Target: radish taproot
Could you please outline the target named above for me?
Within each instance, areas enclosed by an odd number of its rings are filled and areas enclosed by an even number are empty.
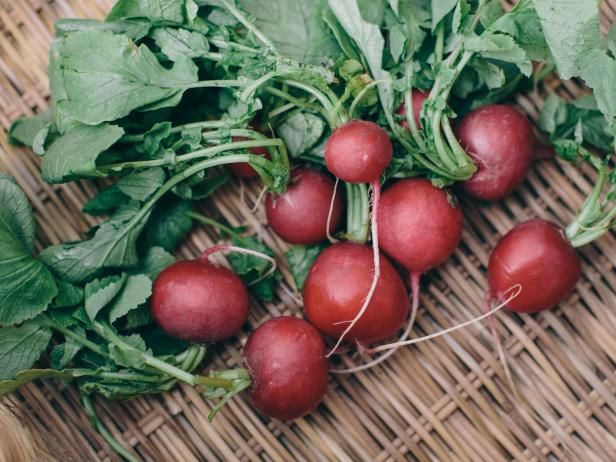
[[[293,317],[279,317],[269,320],[260,326],[250,335],[243,352],[244,364],[252,380],[249,396],[254,406],[261,412],[270,417],[285,420],[296,419],[310,412],[322,399],[327,389],[328,381],[328,365],[325,356],[325,345],[322,337],[314,327],[304,320]]]
[[[352,319],[355,319],[362,308],[373,279],[374,268],[371,249],[365,245],[346,242],[342,242],[329,247],[318,256],[310,270],[303,288],[305,316],[323,334],[333,338],[340,338]],[[372,297],[363,314],[346,334],[348,340],[364,346],[391,336],[400,329],[408,315],[409,309],[408,295],[403,282],[396,270],[384,255],[380,255],[380,276]]]
[[[489,296],[496,301],[502,301],[506,291],[516,284],[523,286],[520,295],[508,303],[507,308],[513,311],[527,313],[540,311],[557,305],[569,295],[581,277],[581,261],[577,252],[560,228],[551,222],[535,219],[518,224],[502,238],[492,252],[488,266]]]
[[[462,187],[469,195],[482,200],[499,200],[511,193],[522,181],[526,175],[534,158],[535,136],[531,125],[527,118],[515,108],[505,105],[486,105],[471,112],[464,117],[456,128],[456,134],[461,145],[470,157],[477,165],[478,169],[471,178],[461,183]]]
[[[373,278],[362,305],[355,317],[342,332],[336,344],[328,356],[334,351],[363,315],[370,303],[376,289],[380,274],[380,266],[378,232],[378,218],[381,189],[380,178],[392,160],[393,152],[393,145],[386,132],[379,126],[373,122],[358,120],[353,120],[336,128],[325,144],[325,160],[327,168],[338,178],[349,183],[370,183],[372,190],[371,234],[373,253]]]
[[[328,175],[306,168],[298,168],[292,171],[287,191],[279,195],[269,194],[266,201],[266,211],[268,222],[274,232],[284,240],[293,244],[314,244],[326,239],[328,235],[328,216],[330,216],[329,223],[329,234],[333,233],[341,223],[343,214],[343,202],[340,194],[335,194],[335,183]]]

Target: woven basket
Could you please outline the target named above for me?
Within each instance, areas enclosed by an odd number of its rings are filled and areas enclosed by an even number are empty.
[[[207,420],[209,406],[193,388],[179,385],[170,393],[120,403],[97,400],[101,416],[114,435],[146,461],[287,460],[444,461],[471,461],[616,460],[616,235],[612,233],[582,250],[584,275],[575,293],[558,308],[535,316],[517,316],[502,311],[495,318],[521,399],[514,398],[485,325],[478,325],[400,351],[379,367],[356,375],[331,377],[331,388],[319,409],[306,418],[289,423],[263,419],[241,398],[233,399],[210,425]],[[77,238],[97,220],[80,212],[81,206],[98,188],[92,181],[58,186],[40,182],[38,159],[28,151],[7,146],[6,129],[15,117],[40,111],[48,105],[47,53],[53,34],[53,21],[60,17],[102,18],[113,0],[0,0],[0,170],[15,176],[28,195],[37,214],[37,248]],[[421,310],[413,336],[434,332],[481,314],[489,253],[501,235],[519,221],[539,216],[566,225],[593,186],[594,172],[553,161],[537,163],[525,182],[508,200],[484,207],[463,199],[466,221],[462,244],[448,263],[426,276],[421,298]],[[46,439],[59,461],[114,461],[119,459],[89,424],[80,408],[77,390],[57,381],[30,384],[3,402],[18,409],[35,434]],[[234,184],[228,185],[201,207],[235,225],[246,224],[259,232],[267,244],[281,256],[287,247],[266,227],[262,212],[250,212],[260,189],[258,183]],[[278,286],[276,303],[262,304],[252,299],[250,329],[272,316],[301,313],[288,270],[283,266],[284,281]],[[545,95],[554,92],[571,99],[584,91],[578,83],[549,80],[532,93],[518,96],[517,104],[535,121]],[[214,367],[236,367],[248,330],[213,353]],[[192,257],[221,238],[210,229],[196,229],[179,252],[179,257]],[[603,3],[603,27],[616,20],[616,0]]]

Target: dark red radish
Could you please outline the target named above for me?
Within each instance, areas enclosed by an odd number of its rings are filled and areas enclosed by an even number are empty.
[[[242,163],[236,163],[228,164],[227,167],[235,176],[243,178],[254,178],[258,176],[257,172],[253,168],[248,162],[244,162]],[[267,147],[254,147],[247,150],[252,154],[267,157],[269,157],[269,153]],[[253,139],[245,137],[238,136],[236,137],[232,137],[232,142],[246,141],[250,141]]]
[[[524,179],[534,158],[535,138],[530,122],[521,112],[511,106],[503,105],[487,105],[474,110],[464,117],[456,128],[456,133],[461,145],[477,165],[478,170],[470,179],[462,183],[462,187],[469,195],[482,200],[499,200],[511,193]]]
[[[422,128],[421,119],[421,112],[424,101],[429,97],[430,92],[414,89],[411,94],[412,101],[413,115],[416,124],[418,128]],[[406,115],[406,107],[404,102],[397,108],[396,114],[404,116]],[[408,129],[409,127],[408,121],[404,117],[399,123],[401,127]]]
[[[331,213],[329,229],[330,234],[336,231],[342,220],[344,209],[341,195],[337,193],[332,201],[335,189],[335,182],[326,174],[305,168],[297,168],[292,171],[291,179],[286,192],[279,195],[269,194],[266,201],[266,211],[268,222],[276,234],[286,241],[293,244],[312,244],[320,242],[327,238],[327,223],[331,204]]]
[[[155,322],[169,335],[185,340],[201,343],[222,341],[236,335],[241,329],[247,318],[249,302],[247,289],[242,281],[235,273],[228,269],[209,262],[207,258],[211,252],[207,251],[199,259],[174,263],[161,272],[153,286],[151,302],[151,312]]]
[[[392,159],[393,149],[391,141],[385,131],[375,123],[361,120],[354,120],[336,128],[328,140],[325,147],[325,159],[327,167],[332,174],[344,181],[352,183],[370,183],[378,181]]]
[[[400,180],[384,191],[382,196],[379,226],[380,246],[385,253],[404,267],[410,273],[413,301],[413,313],[416,313],[418,302],[419,279],[422,274],[446,261],[458,245],[462,235],[463,215],[459,205],[455,205],[455,198],[447,191],[436,187],[426,179],[415,178]]]
[[[370,303],[375,291],[380,275],[380,266],[378,232],[378,214],[381,188],[380,178],[390,163],[393,155],[393,146],[385,130],[373,122],[358,120],[354,120],[336,128],[328,140],[325,147],[325,159],[327,168],[338,178],[350,183],[370,183],[372,190],[371,233],[373,253],[373,266],[374,272],[371,285],[357,314],[342,332],[336,344],[329,354],[330,356],[363,315]]]
[[[555,149],[553,145],[547,144],[540,140],[536,139],[534,156],[536,160],[542,160],[551,159],[556,157],[556,153]]]
[[[308,274],[303,290],[304,308],[307,319],[323,334],[333,338],[339,338],[361,309],[373,280],[374,265],[372,251],[368,246],[346,242],[336,244],[323,251],[315,261]],[[357,342],[364,346],[391,336],[399,330],[407,317],[409,310],[408,294],[401,278],[391,263],[384,256],[380,255],[380,276],[372,297],[363,315],[346,334],[347,340]]]
[[[293,317],[279,317],[268,321],[257,328],[250,336],[243,352],[244,363],[252,380],[252,386],[249,391],[251,401],[258,410],[269,417],[285,420],[295,419],[303,416],[315,408],[325,395],[328,383],[328,363],[325,357],[325,345],[322,337],[314,327],[304,320]]]
[[[571,293],[581,276],[581,263],[579,255],[559,227],[549,221],[534,219],[517,225],[502,238],[492,252],[488,268],[489,294],[492,299],[502,302],[513,286],[521,285],[521,293],[509,302],[506,307],[512,311],[528,313],[541,311],[552,307],[560,303]]]

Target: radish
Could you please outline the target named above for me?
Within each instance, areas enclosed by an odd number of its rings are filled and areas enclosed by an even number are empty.
[[[335,183],[328,175],[306,168],[299,168],[292,171],[291,178],[286,192],[279,195],[269,194],[266,201],[266,211],[268,222],[276,234],[286,241],[293,244],[314,244],[327,239],[328,233],[333,233],[341,223],[343,212],[343,202],[339,194],[335,194]],[[329,213],[331,207],[331,217]]]
[[[515,108],[505,105],[487,105],[474,110],[463,118],[457,127],[456,133],[461,145],[478,166],[477,172],[468,180],[462,182],[462,188],[473,197],[483,200],[499,200],[511,193],[522,181],[526,175],[534,158],[535,136],[530,123],[526,117]]]
[[[328,367],[323,339],[317,330],[304,320],[293,317],[278,317],[264,323],[251,334],[243,352],[243,359],[252,381],[252,386],[249,391],[250,400],[258,410],[269,417],[285,420],[296,419],[308,413],[317,406],[325,394],[328,383]]]
[[[461,238],[463,217],[460,207],[456,205],[454,197],[446,191],[435,187],[429,180],[415,178],[398,181],[384,192],[381,201],[381,215],[379,224],[380,246],[385,253],[404,267],[410,274],[412,297],[412,312],[416,313],[418,306],[418,297],[419,281],[421,274],[446,261],[456,248]]]
[[[510,310],[524,313],[537,312],[557,305],[571,293],[581,276],[581,262],[578,254],[561,229],[553,223],[543,220],[535,219],[519,224],[502,238],[492,252],[488,267],[489,295],[493,300],[502,301],[504,293],[514,285],[518,284],[522,286],[522,293],[507,305]]]
[[[386,132],[374,122],[354,120],[336,128],[328,140],[325,147],[325,159],[327,168],[338,178],[349,183],[370,183],[372,190],[371,232],[373,251],[373,264],[374,272],[373,279],[362,306],[355,317],[341,334],[336,344],[327,356],[332,354],[345,337],[352,329],[365,312],[375,292],[380,274],[380,266],[378,232],[378,211],[381,191],[380,178],[391,161],[393,154],[393,146]]]
[[[411,91],[413,117],[416,125],[420,130],[422,126],[421,121],[421,112],[424,101],[429,98],[430,92],[428,91],[424,91],[415,89]],[[396,114],[399,115],[406,116],[406,106],[404,102],[397,108]],[[405,118],[399,122],[400,126],[407,129],[409,128],[409,121]]]
[[[240,278],[230,270],[210,262],[209,257],[214,253],[227,250],[261,257],[272,263],[272,272],[275,268],[275,261],[270,257],[259,252],[228,245],[219,245],[206,250],[198,259],[174,263],[161,272],[155,281],[153,287],[150,307],[154,321],[170,336],[197,343],[216,342],[230,338],[238,333],[247,319],[248,309],[248,293],[246,287]]]
[[[242,178],[256,178],[258,174],[250,164],[246,162],[242,163],[233,163],[228,165],[227,168],[236,176]],[[247,150],[252,154],[257,155],[269,158],[269,153],[267,147],[254,147]],[[245,141],[249,141],[253,139],[241,136],[232,137],[232,142]]]
[[[380,254],[380,276],[372,297],[361,319],[356,317],[362,309],[368,292],[372,284],[374,267],[371,250],[368,246],[347,242],[335,244],[328,248],[319,255],[310,270],[303,288],[304,308],[307,319],[323,334],[335,338],[340,338],[351,320],[359,319],[346,334],[348,338],[362,346],[390,337],[400,329],[409,312],[408,294],[401,278],[388,259]]]

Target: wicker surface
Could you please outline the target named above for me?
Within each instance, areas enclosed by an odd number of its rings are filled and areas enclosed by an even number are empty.
[[[290,424],[262,419],[242,398],[233,400],[210,425],[207,421],[208,405],[191,387],[179,386],[166,395],[119,403],[99,401],[102,416],[115,435],[144,459],[152,461],[251,460],[364,460],[368,461],[415,460],[501,461],[506,460],[616,460],[616,237],[614,232],[582,250],[584,274],[576,292],[557,309],[535,316],[516,316],[500,311],[497,323],[522,400],[514,399],[484,324],[400,351],[382,366],[352,377],[331,377],[331,388],[318,412]],[[53,23],[57,17],[102,17],[113,0],[0,0],[0,170],[14,175],[30,197],[36,212],[39,247],[76,238],[96,221],[80,212],[81,205],[94,194],[97,186],[88,182],[53,187],[40,181],[37,158],[29,152],[7,146],[5,131],[14,117],[42,110],[48,103],[46,63]],[[462,245],[448,263],[424,278],[420,317],[413,335],[432,332],[478,315],[486,285],[485,271],[489,253],[499,237],[517,222],[537,215],[566,225],[592,186],[592,174],[550,160],[536,165],[522,187],[504,203],[484,207],[463,199],[466,221]],[[118,459],[90,426],[80,408],[76,389],[56,382],[30,384],[6,401],[17,406],[36,432],[57,443],[56,454],[64,461],[106,461]],[[281,255],[286,248],[263,224],[262,212],[250,212],[260,185],[247,183],[243,200],[235,183],[204,205],[210,213],[218,213],[232,224],[246,223],[259,231],[268,245]],[[260,305],[254,299],[249,323],[252,328],[270,316],[301,313],[288,272],[283,268],[286,277],[277,290],[277,304]],[[551,81],[534,93],[519,97],[518,104],[535,120],[546,92],[556,92],[570,98],[583,90],[575,83]],[[247,332],[213,354],[215,367],[236,366]],[[210,230],[197,228],[179,254],[192,257],[219,238]],[[616,0],[603,6],[605,25],[616,18]]]

